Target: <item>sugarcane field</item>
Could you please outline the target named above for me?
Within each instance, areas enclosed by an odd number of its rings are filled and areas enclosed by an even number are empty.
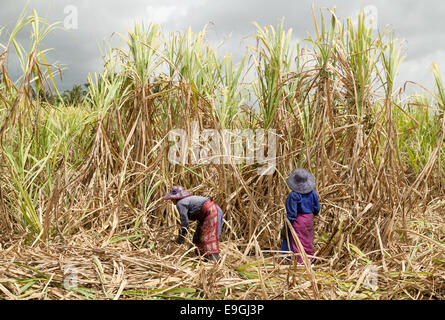
[[[1,4],[0,35],[0,300],[441,300],[445,299],[445,92],[443,79],[445,60],[429,60],[427,45],[423,48],[428,65],[422,70],[431,80],[431,86],[405,77],[399,72],[410,55],[405,42],[397,36],[398,24],[382,25],[385,17],[380,13],[378,29],[370,10],[360,10],[346,17],[334,2],[327,7],[307,2],[291,4],[304,12],[309,28],[304,36],[285,9],[291,2],[277,2],[279,18],[270,24],[259,15],[245,13],[250,33],[242,34],[231,52],[223,50],[224,34],[219,28],[218,19],[196,30],[188,10],[205,15],[210,2],[202,1],[187,5],[172,0],[156,13],[161,22],[132,18],[126,31],[118,21],[108,22],[93,7],[74,1],[62,3],[46,0],[19,2],[10,11],[7,2]],[[96,57],[84,62],[80,41],[55,60],[57,50],[47,44],[61,42],[93,26],[104,29],[106,24],[117,29],[106,29],[107,40],[87,38]],[[66,73],[86,71],[84,85],[62,90]],[[171,31],[167,24],[186,26],[190,17],[190,26]],[[47,15],[48,10],[60,10],[58,20]],[[107,10],[111,12],[115,3],[111,1]],[[166,14],[165,7],[177,10]],[[213,4],[218,11],[225,5]]]

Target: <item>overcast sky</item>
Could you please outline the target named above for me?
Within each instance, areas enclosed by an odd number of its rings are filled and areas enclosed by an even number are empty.
[[[66,68],[59,86],[63,90],[77,84],[85,84],[89,72],[100,72],[102,68],[102,61],[99,47],[104,39],[109,39],[114,32],[126,34],[136,20],[153,21],[161,24],[165,32],[185,30],[189,25],[196,33],[208,24],[208,37],[214,43],[227,40],[218,53],[233,53],[236,58],[245,52],[246,42],[245,37],[254,34],[255,28],[251,23],[255,21],[262,25],[276,25],[280,18],[285,17],[285,27],[293,29],[294,38],[302,40],[314,34],[312,15],[312,3],[317,8],[325,7],[332,8],[336,6],[339,18],[345,18],[366,8],[376,17],[379,29],[389,26],[394,30],[397,38],[403,39],[404,52],[407,56],[401,67],[399,81],[416,81],[428,87],[432,87],[433,79],[431,67],[433,61],[439,65],[444,76],[445,68],[445,34],[444,30],[445,10],[445,2],[438,0],[415,1],[411,0],[376,1],[372,0],[335,0],[331,1],[313,0],[279,0],[269,1],[235,0],[216,1],[206,0],[165,0],[161,1],[141,0],[31,0],[29,8],[36,8],[40,16],[47,17],[50,22],[61,21],[73,22],[70,18],[73,11],[69,11],[71,5],[77,9],[77,28],[68,31],[58,30],[49,36],[44,46],[55,49],[48,58],[64,64]],[[7,25],[12,28],[27,0],[0,0],[0,26]],[[113,44],[118,45],[120,41],[115,35]],[[27,34],[23,34],[21,38],[26,39]]]

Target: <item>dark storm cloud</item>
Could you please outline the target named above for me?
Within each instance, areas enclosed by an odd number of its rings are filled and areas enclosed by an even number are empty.
[[[301,1],[279,0],[271,1],[237,0],[215,1],[197,0],[181,1],[173,0],[155,1],[133,0],[124,2],[111,0],[32,0],[29,8],[36,8],[41,16],[47,16],[49,21],[63,21],[66,16],[63,9],[68,5],[74,5],[78,10],[78,29],[67,32],[59,30],[49,36],[44,45],[55,49],[49,56],[52,61],[57,61],[66,65],[67,69],[64,73],[64,79],[61,85],[62,89],[69,88],[75,83],[85,83],[89,72],[100,72],[102,65],[99,46],[115,32],[125,35],[135,20],[153,21],[161,23],[165,32],[185,29],[190,25],[195,33],[207,25],[209,39],[214,45],[226,39],[220,54],[233,52],[235,57],[240,57],[245,51],[250,40],[244,38],[255,33],[255,28],[251,22],[255,21],[262,25],[276,25],[281,17],[285,17],[285,28],[292,28],[294,37],[301,40],[314,33],[312,13],[312,3],[316,8],[318,18],[318,7],[336,8],[338,16],[343,19],[370,5],[376,7],[379,29],[390,25],[395,31],[395,36],[404,40],[404,52],[408,55],[401,67],[400,78],[416,80],[420,82],[433,79],[429,69],[433,60],[445,69],[445,39],[442,26],[445,15],[445,2],[437,0],[420,2],[416,1],[350,0],[329,1],[325,0]],[[12,26],[27,1],[1,0],[0,25],[11,24]],[[118,45],[123,41],[115,35],[111,44]],[[27,35],[23,34],[21,39],[26,39]]]

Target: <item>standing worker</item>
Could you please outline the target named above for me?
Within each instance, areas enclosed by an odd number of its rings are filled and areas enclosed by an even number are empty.
[[[181,245],[184,241],[184,237],[188,234],[189,221],[199,221],[193,238],[193,242],[197,247],[200,255],[208,260],[219,261],[219,238],[221,233],[223,218],[223,214],[221,208],[210,198],[199,196],[195,196],[186,191],[182,186],[175,186],[162,198],[165,200],[172,200],[178,209],[180,216],[181,227],[176,242]]]
[[[287,197],[286,202],[286,207],[287,217],[291,224],[306,253],[311,261],[313,260],[314,250],[314,216],[318,215],[321,208],[318,195],[315,189],[315,180],[311,173],[304,169],[295,169],[286,180],[288,187],[292,190]],[[283,239],[280,251],[284,254],[291,251],[295,253],[299,253],[298,248],[290,231],[285,223],[281,233]],[[298,255],[297,262],[302,264],[302,257]]]

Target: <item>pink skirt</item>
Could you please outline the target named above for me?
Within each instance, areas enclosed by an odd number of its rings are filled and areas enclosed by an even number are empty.
[[[311,261],[313,260],[314,250],[313,244],[314,240],[314,230],[313,219],[314,215],[312,213],[308,214],[298,214],[296,220],[291,224],[302,245],[304,249],[306,254]],[[280,250],[283,253],[291,251],[295,253],[300,253],[290,231],[288,229],[288,238],[283,240]],[[297,260],[299,264],[303,262],[302,258],[298,256]],[[289,246],[288,239],[289,239],[291,245],[291,249]]]

